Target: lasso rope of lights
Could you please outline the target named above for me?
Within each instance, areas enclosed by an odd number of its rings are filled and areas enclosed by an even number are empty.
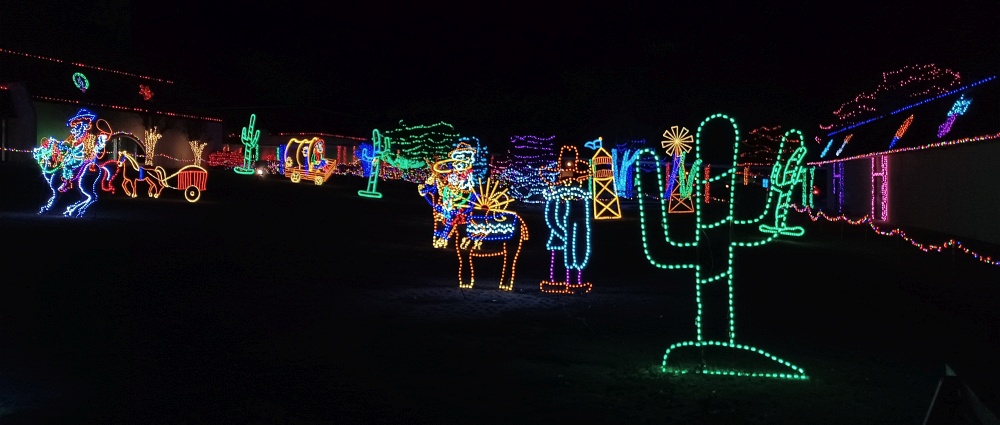
[[[993,260],[993,256],[986,256],[966,248],[962,242],[952,239],[937,245],[921,243],[907,236],[905,231],[899,228],[888,231],[886,231],[876,225],[868,215],[855,220],[848,219],[846,216],[841,215],[836,217],[832,217],[819,210],[815,215],[809,207],[799,207],[791,203],[790,207],[800,213],[806,213],[813,222],[817,221],[821,218],[834,222],[839,221],[843,221],[853,225],[858,225],[867,223],[873,231],[882,236],[898,236],[925,253],[930,251],[941,252],[947,248],[956,248],[978,260],[979,261],[992,266],[1000,266],[1000,260]]]

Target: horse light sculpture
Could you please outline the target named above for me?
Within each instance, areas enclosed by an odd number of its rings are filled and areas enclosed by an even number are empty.
[[[122,151],[118,160],[119,169],[122,170],[123,179],[122,186],[126,195],[133,198],[137,198],[138,181],[147,184],[147,195],[151,198],[159,198],[164,188],[168,188],[184,191],[184,198],[189,202],[193,203],[199,200],[202,191],[206,190],[208,171],[202,167],[192,164],[186,165],[176,172],[168,175],[166,170],[160,166],[148,167],[140,164],[130,153]],[[171,184],[172,179],[175,183]]]
[[[662,218],[663,237],[667,245],[670,258],[695,257],[695,261],[667,263],[653,258],[650,246],[649,226],[644,205],[641,172],[636,170],[643,249],[647,260],[656,267],[669,270],[691,270],[695,271],[696,333],[695,339],[671,344],[664,354],[661,368],[662,372],[695,373],[798,379],[809,379],[802,369],[763,350],[736,342],[733,278],[734,248],[739,247],[754,247],[764,245],[779,236],[801,234],[797,229],[788,227],[785,222],[786,216],[780,210],[788,207],[789,192],[796,187],[797,179],[802,177],[801,164],[806,149],[804,143],[782,164],[780,147],[772,175],[780,176],[780,185],[769,189],[763,211],[754,219],[739,219],[735,217],[737,157],[740,143],[737,126],[733,118],[720,114],[715,114],[702,121],[697,130],[694,143],[694,171],[701,162],[700,145],[704,127],[712,120],[719,119],[730,122],[736,135],[733,150],[732,163],[728,169],[713,177],[697,182],[697,173],[690,173],[691,178],[680,183],[680,192],[693,192],[694,224],[693,240],[682,241],[672,236],[668,211],[663,196],[658,196]],[[699,192],[703,184],[725,181],[728,177],[729,198],[727,204],[728,214],[706,223]],[[736,358],[735,354],[748,355],[754,364],[778,365],[777,371],[756,367],[747,368],[745,363],[735,366],[715,364],[717,357],[707,358],[706,354],[720,351],[733,356],[727,357],[731,361]],[[727,261],[719,270],[713,270],[710,258],[705,258],[701,252],[712,249],[710,241],[723,244]],[[734,230],[739,227],[753,229],[747,233],[759,236],[752,240],[740,241],[734,240]],[[774,225],[752,227],[764,219],[770,211],[775,216]],[[695,359],[689,367],[678,366],[677,357],[685,358],[684,353]],[[665,194],[662,171],[657,167],[658,194]],[[653,150],[645,149],[639,155],[649,155],[659,164],[659,157]],[[790,134],[798,130],[789,130],[782,139],[782,145]],[[708,296],[713,289],[719,292],[717,298]],[[768,233],[762,239],[760,230]],[[717,331],[722,335],[706,335]],[[706,305],[714,301],[715,305]]]
[[[160,183],[166,175],[165,170],[160,166],[152,166],[148,167],[144,164],[140,165],[133,155],[127,152],[121,151],[118,160],[118,165],[122,172],[123,177],[122,186],[123,190],[128,197],[137,198],[137,191],[139,182],[144,182],[147,186],[147,195],[151,198],[159,198],[164,186]]]

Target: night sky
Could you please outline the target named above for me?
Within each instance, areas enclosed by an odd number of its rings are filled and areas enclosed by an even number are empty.
[[[955,1],[920,7],[911,2],[747,2],[735,7],[718,1],[570,3],[522,2],[410,3],[372,1],[310,5],[230,3],[219,13],[203,3],[169,2],[161,4],[110,0],[89,2],[5,2],[0,47],[111,66],[198,85],[218,97],[205,100],[208,106],[306,105],[331,111],[366,128],[389,128],[402,119],[409,124],[452,123],[459,132],[493,142],[519,134],[556,135],[561,142],[581,144],[598,136],[616,140],[655,139],[672,124],[693,128],[710,113],[729,113],[745,130],[766,125],[803,129],[808,137],[819,132],[818,123],[829,120],[835,108],[881,82],[881,73],[929,63],[961,73],[963,83],[996,74],[1000,67],[1000,1]]]

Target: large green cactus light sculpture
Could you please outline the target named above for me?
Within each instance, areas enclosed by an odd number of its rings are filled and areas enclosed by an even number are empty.
[[[643,200],[649,190],[644,191],[641,170],[636,162],[636,183],[640,198],[639,207],[643,250],[648,261],[657,268],[671,270],[693,270],[695,274],[696,335],[694,340],[678,342],[669,346],[664,355],[661,368],[663,372],[782,378],[805,380],[809,378],[802,369],[759,348],[737,343],[735,327],[733,260],[736,247],[759,247],[782,235],[802,235],[802,228],[786,226],[787,212],[792,192],[805,176],[802,165],[806,150],[804,142],[784,162],[779,156],[790,133],[797,133],[802,141],[801,131],[791,130],[785,133],[771,176],[773,182],[768,189],[762,212],[753,219],[736,219],[735,198],[739,134],[735,120],[723,114],[713,114],[700,123],[696,133],[692,166],[686,174],[683,170],[675,174],[688,178],[674,183],[683,185],[681,193],[693,195],[695,214],[678,214],[673,225],[694,223],[694,232],[685,232],[686,240],[671,231],[668,209],[665,203],[663,170],[657,166],[658,189],[655,193],[659,201],[662,217],[661,225],[667,252],[661,254],[678,260],[672,263],[654,259],[651,249],[650,229],[656,223],[650,223]],[[735,135],[732,163],[728,168],[714,176],[699,177],[697,171],[702,161],[700,148],[704,127],[711,121],[717,119],[731,122]],[[729,197],[725,206],[710,210],[721,218],[708,218],[702,200],[702,187],[718,182],[720,186],[728,181]],[[721,245],[726,251],[721,263],[705,253]],[[640,151],[639,157],[648,156],[660,165],[660,156],[649,148]],[[770,213],[774,220],[762,224]],[[738,228],[749,229],[741,233],[734,232]],[[706,322],[717,326],[705,327]],[[748,240],[736,240],[741,236]],[[683,167],[683,158],[678,163]]]

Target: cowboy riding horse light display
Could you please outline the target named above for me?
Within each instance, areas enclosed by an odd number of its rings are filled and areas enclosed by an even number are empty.
[[[460,288],[473,288],[475,281],[474,259],[501,256],[502,262],[499,289],[507,291],[513,290],[517,262],[524,241],[528,239],[528,229],[522,217],[506,208],[514,200],[491,179],[479,183],[478,189],[473,187],[473,166],[476,150],[466,143],[459,143],[446,159],[430,163],[431,174],[424,183],[418,185],[418,192],[433,208],[434,231],[433,244],[434,248],[447,248],[449,243],[453,244],[458,260],[458,279]]]
[[[86,109],[81,109],[65,123],[70,129],[70,135],[64,140],[47,137],[42,139],[40,145],[32,150],[33,158],[42,170],[43,176],[52,194],[37,213],[42,214],[54,207],[62,193],[66,193],[75,186],[83,197],[68,205],[62,214],[68,217],[80,217],[84,215],[88,207],[97,201],[96,189],[99,181],[103,191],[114,192],[111,183],[118,170],[110,171],[108,167],[117,163],[113,160],[99,161],[103,158],[105,145],[111,134],[110,128],[106,129],[98,128],[98,134],[91,134],[92,124],[108,126],[105,120],[96,120],[96,115]]]

